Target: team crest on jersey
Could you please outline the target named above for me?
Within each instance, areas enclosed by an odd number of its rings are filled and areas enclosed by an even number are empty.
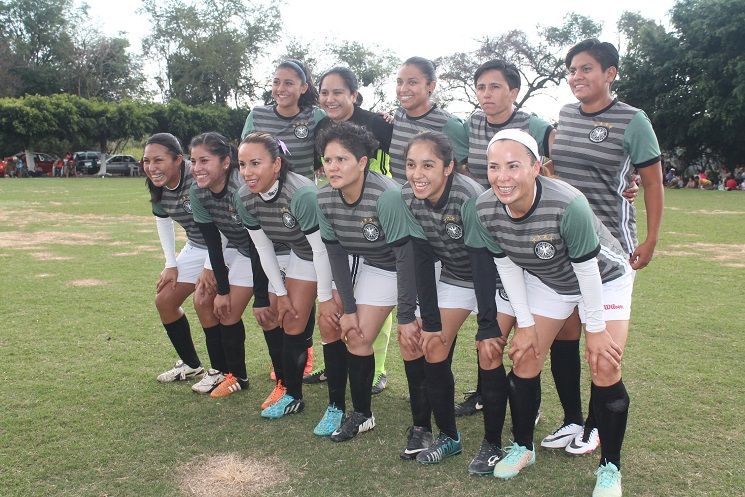
[[[297,221],[295,217],[290,212],[285,210],[282,214],[282,221],[285,227],[289,229],[293,228],[297,225]]]
[[[240,217],[232,205],[231,204],[228,208],[228,212],[232,221],[236,224],[238,225],[242,225],[242,223]]]
[[[185,195],[181,197],[180,202],[181,203],[183,208],[188,214],[192,214],[193,213],[191,204],[190,199],[188,195]]]
[[[502,300],[509,301],[509,298],[507,293],[503,288],[498,290],[499,295]]]
[[[556,253],[556,249],[554,245],[549,242],[545,241],[541,241],[536,243],[534,247],[534,253],[539,259],[546,260],[552,259]]]
[[[600,143],[607,139],[609,132],[608,127],[600,125],[602,126],[597,126],[591,130],[588,136],[590,141],[594,143]]]
[[[446,222],[446,231],[449,237],[455,240],[462,238],[463,234],[463,228],[458,224],[454,222]]]
[[[374,242],[378,240],[381,236],[381,232],[374,218],[363,218],[362,233],[364,238],[370,242]]]
[[[300,139],[304,139],[308,137],[309,135],[309,129],[306,123],[305,122],[301,122],[294,125],[294,133],[296,137]]]

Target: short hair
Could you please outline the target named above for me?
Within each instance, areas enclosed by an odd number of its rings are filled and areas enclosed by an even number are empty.
[[[357,160],[364,156],[368,157],[369,159],[373,158],[379,144],[372,133],[365,128],[347,121],[335,123],[333,123],[320,132],[316,139],[316,144],[319,155],[323,155],[328,144],[332,142],[337,142],[352,153]]]
[[[475,72],[474,77],[474,84],[477,84],[478,80],[485,72],[493,70],[500,71],[507,82],[510,90],[517,88],[519,90],[521,87],[521,79],[518,69],[515,64],[506,61],[501,59],[492,59],[480,65]]]
[[[596,38],[591,38],[582,41],[570,48],[565,58],[565,66],[569,68],[574,57],[578,54],[583,52],[587,52],[600,64],[603,71],[605,71],[610,67],[616,67],[618,70],[619,62],[619,55],[618,51],[614,45],[608,42],[602,42]]]
[[[404,157],[408,157],[409,150],[414,143],[421,142],[426,142],[432,144],[436,156],[443,162],[445,167],[455,160],[452,145],[449,139],[444,133],[435,131],[424,131],[411,138],[405,148]]]

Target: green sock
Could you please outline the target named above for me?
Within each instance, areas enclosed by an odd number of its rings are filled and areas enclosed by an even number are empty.
[[[392,319],[393,312],[391,312],[384,322],[378,335],[373,344],[373,351],[375,359],[375,368],[373,378],[377,378],[380,374],[386,374],[385,365],[391,331],[393,318]]]

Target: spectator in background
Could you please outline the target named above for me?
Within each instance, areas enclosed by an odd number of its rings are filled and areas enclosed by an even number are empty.
[[[726,179],[724,183],[724,189],[728,191],[736,190],[738,187],[738,183],[734,176],[734,174],[730,174]]]

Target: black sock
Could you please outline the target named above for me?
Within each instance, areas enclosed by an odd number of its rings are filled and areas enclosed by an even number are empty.
[[[506,411],[508,395],[508,389],[507,378],[504,366],[500,365],[500,367],[490,370],[479,369],[479,375],[483,389],[481,393],[483,406],[484,426],[485,437],[488,442],[495,444],[501,448],[501,437],[506,415]]]
[[[422,427],[431,432],[431,413],[432,411],[426,391],[425,378],[425,359],[422,357],[411,361],[404,361],[405,370],[407,379],[413,423],[414,426]]]
[[[205,335],[206,346],[210,362],[210,367],[223,373],[227,373],[227,365],[221,339],[222,331],[222,325],[218,324],[215,326],[207,328],[203,328]]]
[[[303,333],[296,335],[291,335],[285,332],[283,339],[282,359],[284,374],[284,383],[287,389],[287,394],[296,399],[302,399],[302,380],[305,364],[307,360],[307,340]]]
[[[226,325],[222,324],[221,341],[226,363],[227,372],[232,373],[244,388],[247,383],[247,375],[245,359],[245,328],[242,320],[230,325]]]
[[[181,360],[191,368],[198,368],[201,364],[193,343],[191,336],[189,323],[185,314],[174,322],[167,324],[163,324],[169,338]]]
[[[590,398],[588,404],[588,415],[585,421],[585,432],[588,433],[594,428],[597,428],[597,423],[594,410],[593,404],[592,387],[591,392]]]
[[[621,467],[620,458],[621,449],[626,429],[629,407],[629,396],[621,379],[618,383],[607,387],[601,387],[591,384],[595,417],[597,421],[598,429],[601,442],[601,465],[611,461],[620,471]]]
[[[315,317],[315,304],[311,309],[304,331],[301,335],[306,338],[306,349],[313,346],[313,336],[316,322]]]
[[[579,350],[579,339],[575,340],[555,340],[551,347],[551,370],[557,391],[564,413],[564,424],[574,423],[579,425],[583,424],[580,387],[581,365]]]
[[[476,394],[482,395],[482,378],[480,372],[481,371],[480,364],[478,349],[476,349],[477,367],[477,375]]]
[[[265,330],[263,331],[269,354],[276,377],[278,381],[284,381],[284,372],[283,368],[282,355],[284,335],[284,331],[281,327],[277,327],[271,330]]]
[[[512,370],[507,376],[509,389],[509,401],[513,426],[513,430],[514,442],[533,451],[533,439],[535,423],[535,419],[540,405],[541,394],[540,385],[540,372],[536,377],[526,379],[517,377]]]
[[[450,347],[449,353],[447,358],[446,360],[448,364],[449,367],[452,367],[452,365],[454,354],[455,347],[457,340],[457,335],[453,336],[453,341]]]
[[[425,378],[427,395],[429,400],[435,417],[435,421],[440,431],[454,440],[458,440],[458,435],[455,418],[453,398],[454,398],[454,380],[449,362],[446,360],[438,363],[431,363],[425,362]]]
[[[347,350],[343,340],[338,340],[333,342],[323,345],[323,351],[327,382],[329,400],[329,404],[333,404],[340,410],[345,411],[345,400],[347,380]]]
[[[348,362],[348,369],[351,397],[354,410],[362,413],[368,417],[372,416],[371,407],[371,395],[372,380],[374,372],[374,355],[360,356],[348,352],[347,358]]]

